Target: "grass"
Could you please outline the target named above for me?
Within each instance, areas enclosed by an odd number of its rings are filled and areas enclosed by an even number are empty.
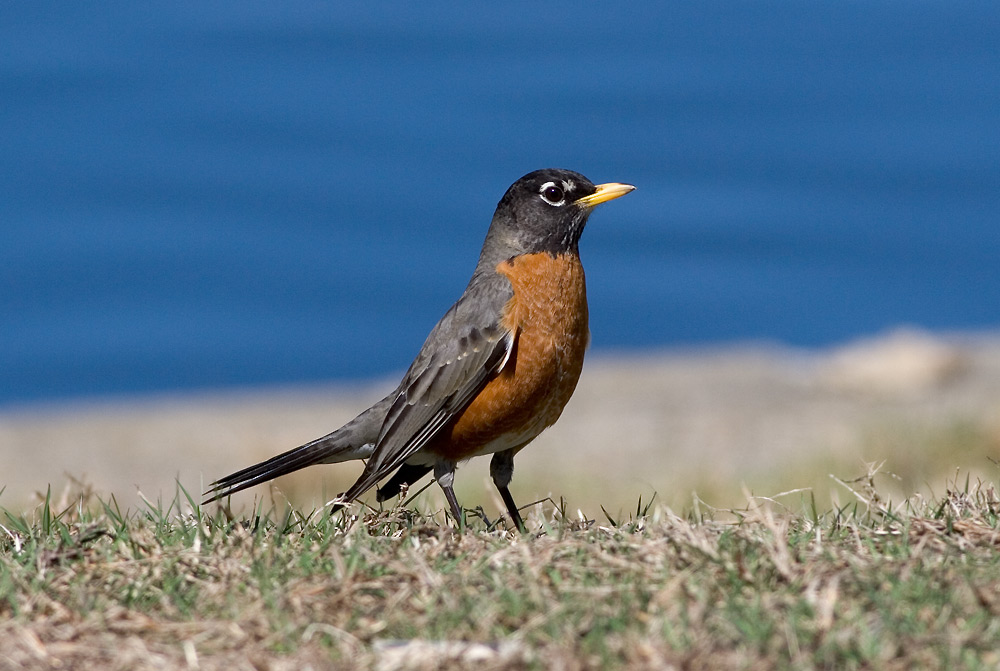
[[[750,497],[739,510],[696,509],[681,515],[643,500],[629,513],[592,521],[572,513],[566,502],[538,504],[525,518],[532,533],[522,537],[472,515],[463,534],[448,528],[440,511],[352,509],[353,515],[255,510],[238,518],[217,507],[203,509],[182,490],[170,502],[148,502],[142,510],[127,511],[87,490],[49,496],[30,514],[0,513],[0,669],[45,668],[159,669],[506,668],[848,669],[995,668],[1000,664],[1000,499],[990,483],[954,480],[938,498],[915,496],[894,503],[879,491],[879,472],[839,484],[849,504],[823,511],[807,490],[769,499]]]

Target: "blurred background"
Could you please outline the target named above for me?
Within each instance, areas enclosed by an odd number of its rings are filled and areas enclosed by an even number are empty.
[[[907,325],[915,336],[891,341],[913,350],[930,382],[904,383],[907,391],[933,390],[962,371],[983,374],[987,337],[973,355],[952,336],[996,330],[1000,292],[1000,4],[985,2],[771,2],[634,3],[612,8],[605,3],[395,3],[362,7],[258,2],[38,3],[6,9],[0,27],[0,440],[9,501],[71,475],[120,491],[160,491],[177,477],[189,488],[328,431],[390,386],[468,279],[496,202],[513,180],[538,167],[566,167],[600,181],[633,182],[637,192],[597,211],[581,243],[591,304],[592,356],[624,381],[599,387],[636,393],[660,353],[686,351],[713,367],[720,359],[703,351],[781,350],[795,381],[833,368],[839,347]],[[978,411],[953,410],[946,421],[972,427],[985,455],[996,446]],[[182,439],[168,433],[184,423],[161,414],[186,402],[207,416]],[[675,455],[677,436],[654,430],[652,449]],[[633,424],[622,425],[621,412],[607,414],[624,452]],[[664,401],[647,412],[663,418],[681,406]],[[870,392],[864,367],[846,387]],[[554,451],[532,471],[558,472]],[[974,396],[991,418],[997,407],[984,392]],[[73,417],[100,425],[89,441]],[[765,382],[747,382],[750,396],[767,396]],[[134,424],[144,411],[162,425]],[[278,435],[251,423],[264,415]],[[314,403],[313,421],[293,414]],[[887,359],[865,344],[869,363]],[[817,439],[813,447],[829,457],[832,446]],[[685,390],[712,375],[692,375]],[[674,479],[647,488],[674,489]],[[797,414],[786,402],[773,412]],[[664,368],[662,385],[678,375]]]

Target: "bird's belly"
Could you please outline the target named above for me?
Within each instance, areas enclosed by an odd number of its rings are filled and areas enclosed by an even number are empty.
[[[433,440],[427,449],[438,456],[454,460],[521,447],[557,420],[577,385],[589,339],[588,318],[584,273],[578,257],[573,253],[555,256],[544,253],[517,257],[498,266],[498,270],[510,279],[515,294],[504,310],[504,325],[516,333],[513,352],[510,359],[498,375],[488,383],[463,412]]]

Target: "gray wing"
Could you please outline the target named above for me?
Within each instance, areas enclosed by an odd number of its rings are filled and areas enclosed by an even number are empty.
[[[503,308],[514,294],[506,278],[496,275],[470,284],[462,298],[449,310],[432,331],[401,383],[398,394],[389,408],[372,455],[357,482],[339,498],[341,502],[348,502],[359,496],[425,446],[449,421],[453,419],[506,364],[514,348],[515,334],[499,323]]]

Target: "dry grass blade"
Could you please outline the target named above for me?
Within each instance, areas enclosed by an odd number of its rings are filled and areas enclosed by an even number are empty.
[[[31,516],[5,515],[0,543],[0,669],[53,668],[155,669],[347,668],[689,668],[693,669],[852,668],[990,667],[1000,663],[1000,539],[997,491],[988,483],[953,483],[941,499],[915,497],[894,505],[877,492],[878,471],[850,483],[860,502],[821,513],[804,490],[765,498],[745,492],[747,507],[731,514],[701,509],[695,517],[640,502],[633,513],[600,524],[576,514],[564,500],[531,506],[527,519],[532,535],[511,534],[474,517],[463,534],[441,524],[441,517],[406,508],[367,511],[363,515],[262,511],[245,520],[199,509],[181,490],[171,503],[151,502],[131,513],[86,492],[47,497]],[[801,512],[791,501],[801,496]]]

